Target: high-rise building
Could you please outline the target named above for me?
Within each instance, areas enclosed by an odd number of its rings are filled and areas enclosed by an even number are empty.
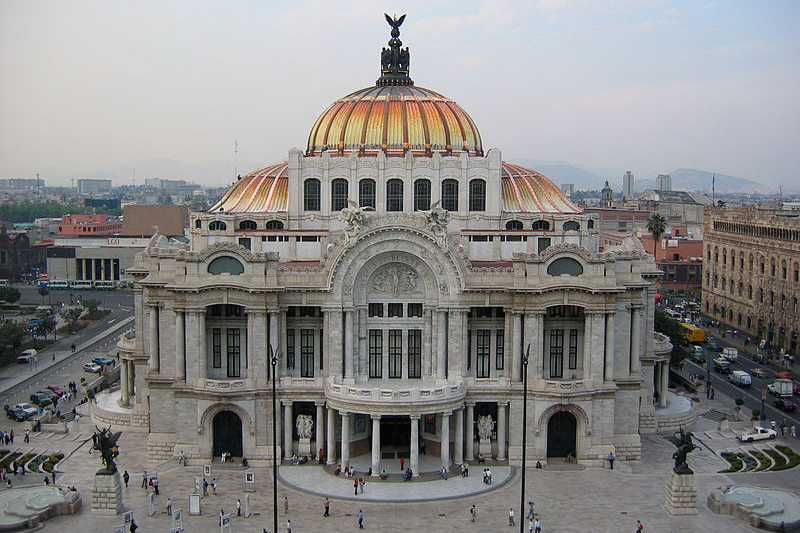
[[[112,189],[112,180],[96,179],[77,179],[77,192],[80,194],[93,194],[110,192]]]
[[[627,199],[632,199],[634,195],[634,174],[630,171],[626,171],[623,177],[623,188],[622,195]]]
[[[672,191],[672,181],[670,175],[665,175],[661,174],[656,177],[656,190],[661,191]]]

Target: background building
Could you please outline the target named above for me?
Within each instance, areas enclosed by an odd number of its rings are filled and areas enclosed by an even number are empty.
[[[112,191],[112,180],[96,179],[77,179],[77,190],[78,194],[86,194],[107,193]]]
[[[800,327],[800,310],[797,305],[800,294],[800,219],[798,213],[760,210],[752,208],[732,208],[718,207],[707,210],[704,229],[705,267],[702,289],[703,310],[713,317],[760,340],[765,340],[776,348],[798,354],[798,331]]]
[[[62,235],[95,236],[119,234],[122,229],[122,222],[118,217],[114,217],[104,214],[76,214],[63,216],[62,222],[58,225],[57,234]]]
[[[624,198],[629,199],[633,199],[634,197],[635,189],[634,176],[631,171],[626,171],[623,177],[623,189],[622,193]]]
[[[672,179],[670,175],[665,175],[661,174],[656,177],[656,190],[661,191],[672,191]]]

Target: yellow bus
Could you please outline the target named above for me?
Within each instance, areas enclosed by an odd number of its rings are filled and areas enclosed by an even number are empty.
[[[703,342],[705,339],[705,330],[694,325],[686,323],[681,323],[681,325],[685,330],[684,335],[690,342],[695,343]]]

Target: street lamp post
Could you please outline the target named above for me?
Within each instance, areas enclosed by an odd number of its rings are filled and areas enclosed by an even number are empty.
[[[520,533],[524,533],[525,501],[526,475],[526,458],[527,436],[527,386],[530,345],[529,343],[522,361],[523,367],[523,423],[522,427],[523,431],[522,440],[522,471],[520,493],[519,528]]]
[[[277,533],[278,529],[278,508],[277,485],[277,453],[276,404],[276,370],[278,359],[277,354],[272,353],[274,352],[271,343],[268,348],[272,372],[272,442],[273,446],[272,455],[273,479],[273,531]]]

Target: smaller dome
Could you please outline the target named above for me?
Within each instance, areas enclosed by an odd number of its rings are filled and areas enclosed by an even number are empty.
[[[502,166],[501,180],[502,196],[502,211],[512,213],[579,213],[582,211],[569,201],[562,190],[554,183],[544,175],[534,170],[504,162]]]
[[[209,212],[219,212],[221,208],[224,213],[283,212],[288,211],[288,182],[287,173],[288,163],[284,162],[259,169],[247,174],[231,186],[219,202],[209,209]]]

